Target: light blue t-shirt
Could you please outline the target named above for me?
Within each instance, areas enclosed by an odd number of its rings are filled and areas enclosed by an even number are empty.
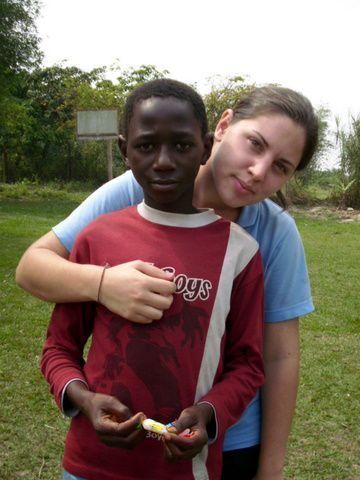
[[[258,241],[264,264],[265,290],[265,323],[271,323],[289,320],[312,312],[314,308],[312,301],[303,245],[295,223],[291,216],[270,200],[265,200],[259,203],[244,207],[237,223],[241,226]],[[53,228],[55,234],[66,248],[70,251],[79,232],[99,215],[140,203],[143,199],[143,191],[133,176],[131,170],[105,184],[92,194],[63,221]],[[225,451],[249,447],[260,443],[261,419],[261,399],[259,391],[238,422],[226,432],[224,447]]]

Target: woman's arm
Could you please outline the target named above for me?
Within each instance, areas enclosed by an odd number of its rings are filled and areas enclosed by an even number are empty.
[[[56,303],[94,301],[98,301],[100,282],[103,271],[102,266],[76,264],[68,260],[68,252],[53,232],[49,232],[34,243],[27,249],[20,261],[16,271],[16,283],[33,295],[43,300]],[[101,303],[115,313],[135,322],[142,323],[147,323],[161,318],[163,313],[172,303],[172,298],[175,288],[171,275],[149,264],[138,260],[107,269],[102,281],[100,299]]]
[[[299,373],[299,337],[298,318],[292,320],[270,324],[266,324],[265,331],[264,356],[266,381],[262,393],[263,417],[260,459],[256,480],[283,480],[283,471],[287,442],[291,427],[292,420],[295,408]]]
[[[75,302],[96,300],[100,280],[102,271],[102,267],[91,265],[81,265],[68,261],[69,253],[52,231],[50,231],[31,245],[24,253],[16,269],[16,281],[18,285],[33,295],[43,300],[60,303],[67,302]]]

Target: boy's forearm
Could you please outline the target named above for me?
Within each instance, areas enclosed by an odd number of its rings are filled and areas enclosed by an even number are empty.
[[[24,289],[33,295],[43,300],[59,303],[68,302],[75,302],[96,300],[98,291],[99,284],[103,268],[95,265],[84,265],[76,264],[67,260],[68,253],[61,243],[53,233],[50,232],[30,246],[21,259],[16,271],[16,282]]]

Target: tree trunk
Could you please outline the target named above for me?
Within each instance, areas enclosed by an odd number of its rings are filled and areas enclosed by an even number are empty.
[[[71,146],[70,142],[67,143],[67,147],[68,153],[67,151],[68,161],[68,181],[71,181],[73,178],[73,158]]]
[[[8,179],[8,156],[6,148],[3,147],[2,150],[2,181],[3,183],[7,183]]]

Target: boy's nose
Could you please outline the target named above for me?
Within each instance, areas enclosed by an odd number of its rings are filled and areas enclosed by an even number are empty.
[[[160,170],[164,170],[173,169],[175,166],[168,148],[164,146],[160,149],[157,157],[156,158],[154,165],[154,169]]]

